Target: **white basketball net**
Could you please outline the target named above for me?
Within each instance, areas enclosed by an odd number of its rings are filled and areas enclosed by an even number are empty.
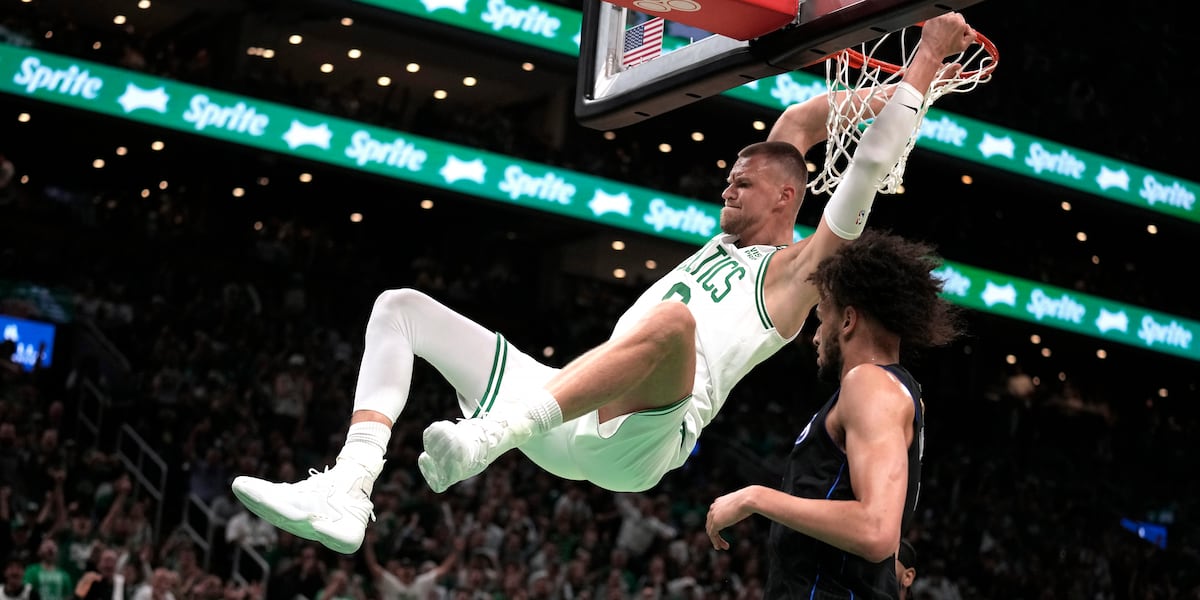
[[[875,118],[886,103],[891,91],[902,79],[903,69],[913,58],[919,46],[919,31],[913,31],[909,36],[917,36],[917,42],[910,45],[905,35],[918,26],[911,26],[835,54],[825,61],[829,103],[828,134],[824,166],[821,171],[808,185],[815,194],[830,192],[839,184],[853,152],[870,120]],[[917,140],[924,117],[934,101],[946,94],[969,92],[981,83],[989,82],[998,58],[982,44],[977,43],[945,63],[919,109],[917,123],[897,163],[878,185],[879,193],[895,193],[901,184],[908,157]],[[880,62],[885,60],[902,67],[897,73],[886,69]],[[894,52],[898,40],[900,60],[884,57],[885,52]],[[850,50],[857,50],[866,60],[859,62]]]

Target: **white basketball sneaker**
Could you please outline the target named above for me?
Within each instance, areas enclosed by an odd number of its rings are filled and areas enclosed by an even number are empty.
[[[493,413],[485,417],[432,423],[423,433],[424,450],[418,458],[418,467],[432,490],[440,494],[454,484],[479,474],[502,454],[532,438],[534,425],[531,419],[521,416],[514,417],[497,415]]]
[[[294,483],[273,483],[262,479],[241,475],[232,481],[232,490],[237,497],[250,511],[276,527],[302,538],[319,542],[330,549],[343,554],[352,554],[358,550],[363,541],[368,520],[375,520],[372,503],[369,498],[375,480],[382,469],[383,461],[371,466],[365,466],[351,460],[342,460],[333,468],[326,467],[325,471],[309,470],[310,478]]]

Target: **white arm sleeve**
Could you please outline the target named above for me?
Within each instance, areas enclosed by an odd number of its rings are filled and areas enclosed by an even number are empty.
[[[832,195],[823,213],[824,221],[836,235],[848,240],[858,239],[864,229],[877,189],[877,185],[898,161],[917,123],[923,96],[911,84],[900,82],[894,91],[890,100],[863,134],[844,176]]]

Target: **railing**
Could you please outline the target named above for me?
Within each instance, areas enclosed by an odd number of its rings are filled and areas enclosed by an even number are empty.
[[[101,433],[106,411],[111,405],[111,399],[89,379],[85,379],[80,385],[77,412],[77,435],[85,433],[91,436],[90,442],[96,446],[101,446]]]
[[[123,403],[129,401],[129,396],[119,393],[116,399],[109,391],[125,389],[133,368],[127,358],[90,319],[79,319],[73,322],[72,352],[75,356],[75,365],[77,369],[86,363],[92,367],[81,370],[82,380],[78,382],[78,397],[76,434],[91,437],[77,442],[88,442],[96,448],[106,450],[111,449],[115,438],[115,425],[105,428],[106,416],[111,416],[114,407],[119,409]]]
[[[78,347],[82,347],[86,344],[88,350],[98,357],[103,372],[111,379],[119,379],[128,375],[132,370],[132,365],[125,355],[91,319],[81,318],[76,321],[79,331],[76,342]]]
[[[233,550],[232,559],[231,578],[239,584],[246,585],[257,578],[261,586],[261,598],[267,598],[267,586],[270,574],[270,565],[262,555],[252,547],[239,544]],[[242,559],[244,556],[257,567],[258,572],[257,577],[246,577],[242,570],[247,567]]]
[[[193,493],[189,493],[184,501],[180,528],[200,550],[199,562],[206,570],[210,570],[215,537],[218,529],[222,526],[223,522],[202,499]],[[198,527],[194,520],[193,507],[204,520]]]
[[[178,530],[184,533],[196,546],[200,552],[198,560],[206,571],[212,571],[212,561],[214,549],[217,545],[217,535],[226,522],[218,516],[205,501],[195,494],[189,494],[184,502],[182,518]],[[256,580],[261,586],[264,598],[270,574],[270,564],[255,548],[238,543],[233,545],[230,560],[230,579],[244,585]]]
[[[156,543],[160,534],[163,509],[163,499],[165,494],[168,471],[166,463],[156,451],[128,424],[123,424],[118,434],[116,449],[118,457],[127,470],[139,486],[155,500],[155,514],[153,526]],[[147,471],[156,468],[158,473]]]

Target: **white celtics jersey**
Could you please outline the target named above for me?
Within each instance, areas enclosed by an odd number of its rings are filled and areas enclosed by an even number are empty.
[[[736,247],[736,236],[721,233],[712,239],[690,257],[656,282],[622,315],[614,331],[614,336],[628,329],[656,304],[667,299],[679,300],[687,304],[695,318],[697,330],[697,357],[696,376],[690,410],[699,429],[708,425],[720,410],[734,385],[756,365],[772,355],[790,341],[777,332],[766,311],[763,290],[767,266],[777,247],[768,245]]]

